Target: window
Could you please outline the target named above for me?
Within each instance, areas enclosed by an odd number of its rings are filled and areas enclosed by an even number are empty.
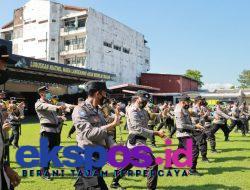
[[[22,37],[23,35],[23,28],[21,27],[19,28],[15,28],[14,31],[13,35],[14,39],[17,39]]]
[[[121,51],[121,47],[116,45],[115,44],[113,48],[116,50]]]
[[[51,41],[54,42],[56,41],[55,38],[52,38]]]
[[[130,50],[126,48],[123,48],[123,52],[129,54],[130,52]]]
[[[37,21],[35,20],[31,20],[33,21],[29,21],[24,23],[25,25],[28,24],[35,23]]]
[[[64,45],[64,50],[71,50],[84,49],[85,38],[75,38],[73,39],[65,40]]]
[[[87,19],[83,17],[79,17],[78,20],[78,28],[82,28],[85,27],[86,20]]]
[[[48,22],[48,20],[41,20],[43,21],[39,21],[38,24],[42,24]]]
[[[33,39],[28,39],[24,40],[24,42],[28,42],[35,41],[35,38],[31,38]]]
[[[65,20],[64,26],[65,25],[64,31],[67,32],[71,31],[76,29],[75,23],[76,25],[75,20],[75,18],[73,18]]]
[[[51,60],[55,60],[55,58],[53,57],[51,57]]]
[[[70,64],[70,59],[65,59],[64,62],[67,66],[68,65]]]
[[[54,19],[52,19],[52,22],[56,22],[56,20]]]
[[[104,42],[103,45],[107,47],[111,47],[110,48],[112,47],[112,43]]]
[[[147,59],[145,59],[145,63],[148,64],[149,64],[149,60]]]
[[[74,58],[69,58],[64,60],[64,63],[68,65],[84,65],[85,63],[86,57],[72,57]]]
[[[40,43],[45,42],[46,42],[46,39],[42,39],[37,41]]]
[[[12,40],[12,33],[8,32],[9,33],[5,33],[4,39],[7,40]]]

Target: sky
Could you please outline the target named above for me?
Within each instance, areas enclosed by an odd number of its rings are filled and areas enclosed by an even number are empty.
[[[84,7],[91,7],[115,19],[144,34],[149,46],[151,50],[151,68],[150,72],[159,73],[180,74],[184,74],[187,69],[195,69],[200,70],[203,76],[202,81],[209,87],[238,85],[237,79],[239,74],[245,69],[250,69],[250,0],[55,0],[60,3]],[[29,0],[0,0],[0,26],[9,21],[13,18],[13,10],[24,5]]]

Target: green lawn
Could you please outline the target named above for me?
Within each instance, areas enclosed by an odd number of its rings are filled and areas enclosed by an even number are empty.
[[[217,149],[222,151],[218,154],[214,154],[208,153],[208,158],[213,162],[209,163],[202,163],[200,158],[198,162],[198,170],[204,175],[201,177],[177,177],[173,175],[173,177],[159,177],[158,185],[158,189],[169,189],[196,190],[200,189],[205,190],[226,189],[231,190],[237,190],[242,189],[246,190],[250,189],[250,136],[242,137],[240,133],[231,133],[230,142],[224,142],[222,133],[220,131],[217,135]],[[31,177],[23,178],[21,183],[17,190],[68,190],[73,189],[73,185],[76,179],[71,176],[67,176],[63,177],[56,177],[52,182],[45,181],[38,177]],[[22,127],[22,134],[20,138],[20,145],[26,145],[39,146],[39,133],[40,127],[34,120],[34,123],[24,124]],[[120,181],[122,185],[128,189],[146,189],[146,181],[144,177],[127,177]],[[76,141],[67,139],[67,134],[71,126],[71,122],[67,122],[68,126],[64,126],[62,134],[62,146],[74,145]],[[18,171],[19,175],[22,175],[22,169],[15,161],[15,151],[11,146],[11,166]],[[155,154],[163,156],[164,146],[163,141],[157,138],[157,144],[159,148],[154,149]],[[112,177],[105,177],[108,186],[111,182]],[[110,171],[115,170],[108,166],[107,166],[103,169]],[[176,149],[176,139],[174,139],[174,145],[171,149]],[[123,139],[126,139],[126,132],[123,130]],[[158,169],[164,169],[161,165]],[[118,140],[120,139],[119,132],[118,133]],[[39,169],[38,167],[33,169]],[[66,167],[65,170],[69,170]]]

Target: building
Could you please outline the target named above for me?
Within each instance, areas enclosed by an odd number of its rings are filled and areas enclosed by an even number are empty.
[[[0,39],[0,90],[4,90],[7,91],[7,96],[9,97],[14,96],[25,101],[29,111],[29,113],[35,113],[34,106],[35,102],[38,97],[37,91],[38,87],[45,85],[49,85],[52,94],[57,95],[67,94],[70,93],[69,86],[77,85],[82,84],[88,81],[93,80],[101,80],[106,81],[111,80],[114,75],[107,73],[88,69],[71,66],[32,58],[18,55],[12,54],[12,42],[10,41]],[[79,95],[75,94],[70,96],[65,96],[65,98],[75,97],[75,98]]]
[[[143,85],[159,88],[160,89],[160,93],[182,93],[192,91],[198,91],[199,84],[198,81],[195,80],[182,75],[163,74],[149,73],[142,73],[140,80],[140,84]]]
[[[109,86],[125,83],[138,83],[141,73],[149,71],[150,67],[150,50],[147,46],[147,42],[142,34],[115,20],[91,8],[83,8],[65,5],[47,0],[31,0],[22,7],[18,9],[14,10],[14,17],[12,21],[4,25],[1,30],[1,38],[13,41],[13,53],[15,54],[58,63],[115,74],[116,76],[113,82],[109,82]]]

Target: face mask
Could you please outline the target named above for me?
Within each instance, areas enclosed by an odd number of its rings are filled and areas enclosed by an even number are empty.
[[[46,93],[45,97],[47,101],[48,100],[51,100],[52,98],[52,94],[50,93]]]
[[[145,108],[147,104],[147,101],[142,101],[139,106],[140,108],[141,109]]]
[[[185,109],[189,109],[189,105],[185,105],[184,108]]]
[[[102,98],[100,100],[100,104],[101,106],[104,105],[105,102],[107,102],[107,97],[102,96]]]

